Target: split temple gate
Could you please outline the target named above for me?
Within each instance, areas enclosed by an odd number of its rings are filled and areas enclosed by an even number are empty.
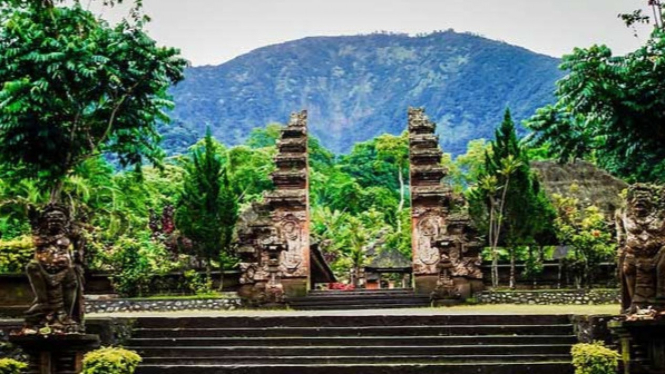
[[[435,134],[436,124],[429,120],[422,108],[409,108],[408,117],[410,171],[410,186],[412,217],[412,247],[413,273],[416,292],[420,294],[430,294],[433,301],[446,300],[465,299],[483,288],[480,253],[482,249],[482,242],[478,240],[475,230],[466,212],[466,204],[461,196],[455,196],[449,187],[442,184],[441,180],[447,175],[447,171],[441,164],[442,152],[439,146],[439,137]]]
[[[309,209],[309,178],[307,144],[307,111],[292,114],[288,125],[283,129],[277,145],[278,153],[274,159],[277,170],[271,174],[276,189],[265,193],[263,201],[255,203],[241,214],[236,228],[238,248],[237,252],[241,260],[240,295],[258,305],[285,303],[285,297],[304,297],[314,284],[332,282],[335,278],[320,252],[310,244]],[[436,125],[427,118],[423,109],[410,108],[408,114],[412,219],[412,267],[416,293],[430,296],[433,301],[463,299],[482,288],[482,274],[480,270],[480,251],[482,247],[466,213],[464,201],[440,182],[447,172],[441,165],[442,152],[435,134]]]

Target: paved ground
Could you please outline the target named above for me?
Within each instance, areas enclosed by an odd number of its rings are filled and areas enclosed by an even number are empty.
[[[574,314],[581,315],[604,314],[619,314],[619,305],[476,305],[474,306],[462,306],[443,308],[424,308],[390,309],[350,310],[310,311],[278,310],[246,310],[242,309],[231,311],[198,311],[121,313],[99,314],[89,314],[90,317],[138,317],[159,316],[164,317],[225,316],[348,316],[397,315],[501,315],[530,314],[534,315],[543,314]]]

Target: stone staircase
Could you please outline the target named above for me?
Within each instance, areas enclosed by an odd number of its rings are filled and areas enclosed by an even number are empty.
[[[301,310],[339,310],[362,309],[406,308],[421,307],[426,307],[430,306],[430,298],[425,295],[419,295],[415,294],[413,289],[409,288],[405,289],[368,290],[362,289],[351,291],[328,290],[322,291],[310,291],[306,297],[290,298],[286,301],[291,309]]]
[[[550,374],[573,374],[569,352],[576,339],[568,316],[500,315],[389,315],[366,313],[355,315],[351,313],[332,315],[317,315],[297,312],[278,316],[259,316],[195,317],[173,318],[161,317],[137,318],[128,347],[137,351],[144,359],[137,374],[369,374],[518,374],[527,373]]]

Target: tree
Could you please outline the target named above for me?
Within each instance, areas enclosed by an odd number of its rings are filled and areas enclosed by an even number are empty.
[[[257,148],[274,147],[281,134],[281,130],[285,127],[278,123],[271,123],[262,128],[257,127],[253,129],[250,134],[245,144],[252,148]]]
[[[202,145],[195,147],[192,151],[190,160],[185,166],[186,174],[177,209],[176,217],[177,225],[184,235],[192,240],[199,255],[205,260],[207,280],[211,283],[211,271],[214,261],[222,258],[222,254],[230,255],[233,229],[238,217],[238,202],[229,180],[228,175],[218,151],[221,146],[213,139],[209,129]],[[223,275],[224,268],[222,263],[221,270]]]
[[[340,170],[352,176],[361,186],[366,188],[371,186],[384,187],[394,192],[396,197],[399,198],[398,193],[399,188],[398,173],[399,173],[397,165],[383,157],[378,157],[377,142],[377,138],[368,141],[355,144],[351,152],[347,155],[341,156],[338,165]]]
[[[665,31],[662,26],[661,5],[659,1],[651,1],[655,11],[654,21],[656,26],[645,45],[624,56],[615,56],[607,46],[595,45],[588,48],[576,48],[571,54],[564,57],[560,68],[569,74],[557,82],[556,90],[557,102],[541,109],[526,123],[534,132],[533,140],[537,145],[550,143],[549,153],[563,161],[579,158],[593,159],[600,166],[609,171],[632,181],[665,182],[665,128],[660,124],[665,123],[665,87],[662,83],[665,79]],[[627,19],[646,18],[638,12],[623,18]]]
[[[397,169],[397,176],[399,184],[399,191],[400,201],[399,199],[398,213],[403,210],[405,202],[405,179],[404,175],[408,173],[409,161],[409,144],[408,131],[404,131],[401,135],[397,136],[386,134],[379,136],[376,140],[376,150],[377,148],[379,158],[396,165]]]
[[[270,176],[275,167],[273,160],[276,151],[276,147],[268,147],[255,149],[245,146],[238,146],[227,149],[219,148],[219,153],[226,165],[226,171],[232,187],[241,205],[259,199],[264,191],[271,189],[273,186]]]
[[[547,223],[553,220],[553,210],[541,190],[536,176],[530,171],[528,155],[525,149],[521,146],[516,134],[510,111],[506,110],[502,124],[496,131],[495,138],[490,144],[491,149],[486,152],[484,168],[480,173],[478,185],[469,192],[470,211],[476,222],[481,221],[479,226],[487,229],[492,259],[492,283],[494,287],[498,286],[498,245],[503,244],[508,247],[511,261],[510,288],[514,287],[516,282],[515,263],[516,255],[515,246],[533,244],[547,228]]]
[[[138,165],[145,159],[156,162],[162,157],[156,125],[158,121],[167,121],[168,117],[163,110],[172,106],[167,93],[168,87],[182,79],[186,61],[178,57],[178,50],[158,46],[143,30],[147,18],[140,15],[140,0],[132,12],[132,20],[124,20],[114,26],[96,17],[76,2],[71,6],[57,6],[60,1],[22,0],[2,0],[0,4],[0,90],[0,162],[14,165],[14,177],[38,180],[40,189],[48,191],[52,203],[60,200],[64,180],[83,162],[102,153],[116,154],[121,165]]]
[[[580,202],[576,199],[554,194],[553,199],[557,214],[554,224],[557,237],[562,245],[569,246],[570,250],[565,260],[567,267],[572,271],[577,288],[581,288],[583,284],[590,288],[593,284],[594,278],[597,272],[598,265],[603,261],[610,261],[616,253],[616,242],[602,212],[592,205],[580,209]]]
[[[484,171],[485,161],[485,154],[492,151],[490,145],[485,139],[477,139],[470,141],[467,145],[467,153],[457,156],[453,162],[451,154],[444,153],[441,165],[448,169],[448,175],[443,179],[449,184],[459,193],[478,183],[480,178]]]
[[[352,277],[354,286],[359,286],[359,281],[363,267],[368,265],[370,258],[369,248],[371,243],[376,240],[386,228],[383,222],[381,213],[374,210],[369,210],[357,216],[348,216],[338,238],[340,251],[343,257],[349,263],[353,275]]]

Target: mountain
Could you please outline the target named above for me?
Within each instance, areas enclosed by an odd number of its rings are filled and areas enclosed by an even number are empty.
[[[308,109],[310,130],[328,148],[338,153],[346,152],[357,142],[367,140],[385,132],[396,134],[405,130],[407,107],[423,106],[432,120],[437,122],[443,150],[457,154],[464,152],[467,141],[478,138],[491,138],[495,127],[500,123],[505,108],[510,107],[516,120],[527,118],[539,107],[553,101],[554,82],[563,75],[557,68],[559,60],[518,47],[478,36],[449,30],[420,36],[400,34],[379,34],[332,37],[312,37],[260,48],[218,66],[193,67],[186,70],[186,80],[172,89],[176,106],[172,114],[173,123],[161,129],[168,152],[180,152],[203,135],[208,124],[219,140],[230,145],[241,143],[254,127],[261,127],[271,122],[286,122],[291,111]]]

